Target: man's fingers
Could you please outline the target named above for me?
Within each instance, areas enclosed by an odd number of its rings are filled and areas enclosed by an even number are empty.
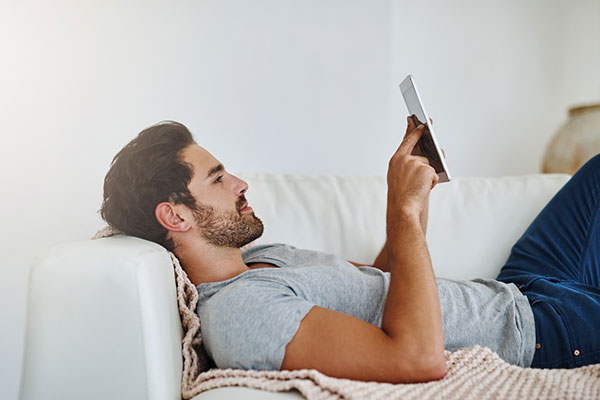
[[[430,165],[430,162],[428,158],[423,156],[414,156],[414,158],[420,160],[422,164]]]
[[[432,187],[430,188],[432,189],[438,184],[439,180],[439,175],[437,175],[437,173],[433,175]]]
[[[412,118],[412,116],[408,116],[407,119],[407,128],[405,133],[405,137],[416,128],[416,127]]]
[[[424,125],[420,125],[414,129],[406,135],[399,147],[398,152],[405,154],[411,154],[415,146],[418,142],[422,135],[424,130]]]

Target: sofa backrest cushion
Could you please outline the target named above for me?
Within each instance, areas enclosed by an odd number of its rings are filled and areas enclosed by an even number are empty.
[[[543,207],[570,177],[562,174],[535,174],[526,176],[491,178],[456,178],[451,182],[437,185],[431,193],[427,239],[436,276],[455,279],[494,278],[506,260],[512,246]],[[255,213],[265,223],[265,232],[256,243],[282,242],[305,248],[326,251],[359,263],[371,264],[384,243],[387,188],[385,177],[318,177],[287,175],[254,174],[239,176],[248,182],[249,188],[246,196]]]

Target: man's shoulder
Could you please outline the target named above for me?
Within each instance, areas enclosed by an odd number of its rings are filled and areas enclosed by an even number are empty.
[[[296,247],[292,245],[280,243],[275,243],[271,244],[263,244],[254,246],[243,252],[243,259],[245,263],[260,262],[271,262],[282,268],[303,266],[308,265],[335,265],[340,262],[341,258],[333,254],[319,250],[305,249]]]
[[[273,259],[286,262],[285,261],[293,252],[297,250],[296,247],[282,243],[270,243],[266,244],[257,244],[243,250],[242,255],[243,260],[246,264],[254,262],[263,261],[270,259]],[[287,265],[277,265],[280,266],[288,266]]]
[[[277,243],[259,243],[261,244],[252,243],[246,246],[242,250],[242,254],[244,257],[263,252],[275,249],[286,248],[295,249],[295,247],[291,245],[282,243],[275,242]]]

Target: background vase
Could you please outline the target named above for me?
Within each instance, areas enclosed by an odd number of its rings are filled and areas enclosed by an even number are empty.
[[[600,152],[600,104],[593,104],[591,105],[580,106],[569,109],[569,118],[565,125],[558,131],[552,140],[547,150],[543,161],[542,172],[547,173],[565,173],[572,174],[578,170],[581,165]]]

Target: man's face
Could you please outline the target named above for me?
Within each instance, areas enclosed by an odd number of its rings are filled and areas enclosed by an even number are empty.
[[[196,200],[196,205],[192,210],[195,222],[194,230],[204,239],[211,244],[220,247],[240,248],[261,236],[263,232],[263,225],[260,219],[255,216],[253,210],[249,207],[244,195],[248,187],[247,183],[225,171],[223,165],[204,149],[196,145],[192,145],[183,150],[183,161],[191,165],[194,172],[192,179],[188,187]]]

